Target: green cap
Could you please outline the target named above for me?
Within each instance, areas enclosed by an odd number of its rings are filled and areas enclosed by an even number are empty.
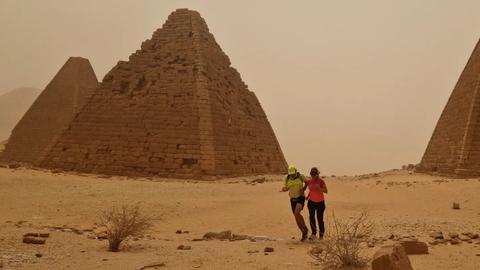
[[[294,175],[297,171],[297,169],[293,166],[289,166],[288,169],[288,175]]]

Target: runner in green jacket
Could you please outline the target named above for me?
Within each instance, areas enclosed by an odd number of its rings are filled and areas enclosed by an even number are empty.
[[[290,202],[291,208],[295,218],[297,225],[302,233],[301,241],[306,241],[308,234],[308,230],[305,224],[304,218],[301,214],[305,203],[304,186],[306,179],[304,175],[300,174],[294,166],[290,166],[288,169],[288,174],[284,180],[284,185],[282,189],[283,192],[289,191]]]

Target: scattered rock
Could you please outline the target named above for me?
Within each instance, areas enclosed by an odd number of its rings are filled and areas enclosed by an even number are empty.
[[[216,239],[217,240],[228,240],[232,238],[232,232],[229,230],[225,231],[224,231],[217,233],[213,232],[209,232],[204,235],[203,238],[207,240],[212,240]]]
[[[47,241],[43,238],[36,237],[30,236],[25,236],[27,237],[23,237],[23,243],[30,244],[45,244],[45,241]]]
[[[369,242],[368,241],[367,246],[371,248],[375,247],[375,243],[373,242]]]
[[[455,245],[457,245],[461,243],[461,241],[460,240],[456,238],[453,238],[449,240],[450,244]]]
[[[388,246],[383,246],[374,254],[373,259],[371,265],[373,270],[413,270],[412,266],[408,257],[402,245],[390,245]]]
[[[203,241],[206,239],[200,238],[194,238],[196,239],[194,239],[190,240],[195,242],[198,241]]]
[[[34,255],[38,258],[44,257],[43,256],[43,254],[39,253],[37,253]]]
[[[138,269],[141,270],[152,268],[157,269],[157,267],[165,267],[166,265],[166,264],[162,262],[160,263],[154,263],[147,265],[143,266],[140,268]]]
[[[274,248],[272,247],[265,247],[264,251],[265,253],[269,253],[274,252]]]
[[[407,255],[420,254],[428,254],[428,245],[424,242],[419,241],[416,239],[404,239],[399,242],[401,246],[403,246],[404,249]]]
[[[266,181],[265,177],[261,177],[263,178],[258,178],[251,181],[250,183],[265,183]]]
[[[460,204],[456,202],[453,202],[453,204],[452,208],[456,210],[460,209]]]
[[[174,233],[178,234],[182,234],[182,230],[178,230]]]
[[[250,254],[259,253],[259,251],[257,250],[249,250],[248,253]]]
[[[459,235],[458,239],[462,241],[469,241],[470,240],[471,241],[470,237],[467,236],[462,234],[463,235]]]
[[[479,234],[468,232],[464,233],[461,233],[464,235],[470,238],[471,239],[477,239],[479,238]]]
[[[229,240],[234,241],[248,240],[249,238],[249,236],[247,235],[242,235],[232,234],[232,238]]]
[[[27,233],[22,236],[24,237],[29,237],[27,236],[36,237],[47,238],[51,235],[48,233]]]
[[[180,245],[176,248],[179,250],[191,250],[192,249],[191,246],[185,245]]]
[[[7,166],[11,169],[16,169],[21,167],[21,164],[17,163],[12,163]]]
[[[459,234],[457,233],[450,233],[447,235],[451,238],[458,238],[459,236]]]
[[[434,232],[430,233],[430,237],[434,238],[435,239],[444,239],[443,233],[439,231]]]

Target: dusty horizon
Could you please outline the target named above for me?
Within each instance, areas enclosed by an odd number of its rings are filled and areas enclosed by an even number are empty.
[[[70,1],[18,1],[1,0],[0,5],[0,36],[7,41],[0,49],[0,72],[4,75],[0,83],[0,95],[15,88],[32,87],[43,89],[70,56],[80,56],[90,59],[99,81],[120,60],[124,60],[160,27],[170,13],[177,8],[187,8],[199,11],[220,45],[251,90],[257,95],[273,127],[288,162],[297,165],[303,172],[316,165],[326,174],[356,174],[397,168],[403,164],[419,162],[439,116],[465,64],[479,37],[480,19],[474,14],[480,4],[473,1],[462,2],[462,7],[447,1],[404,2],[393,4],[376,1],[348,4],[310,1],[302,5],[275,1],[252,4],[226,3],[219,1],[178,1],[166,3],[125,1],[80,2]]]

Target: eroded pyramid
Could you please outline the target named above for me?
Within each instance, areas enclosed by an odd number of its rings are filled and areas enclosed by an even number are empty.
[[[447,175],[468,176],[480,176],[480,98],[479,94],[480,80],[480,48],[479,43],[477,43],[443,111],[431,138],[417,171],[424,172],[434,172]]]
[[[1,159],[5,161],[14,161],[36,165],[50,150],[64,130],[86,102],[91,96],[98,84],[95,74],[88,60],[80,57],[70,57],[52,80],[37,98],[14,128],[2,154]]]
[[[286,163],[278,142],[263,110],[254,93],[248,90],[237,71],[231,67],[229,59],[219,46],[198,12],[180,8],[172,13],[162,28],[155,31],[152,38],[142,43],[141,48],[129,57],[129,61],[120,61],[104,78],[99,88],[64,133],[42,163],[43,167],[87,172],[118,175],[151,175],[180,178],[208,178],[214,176],[233,176],[275,173],[283,173],[286,169]]]

